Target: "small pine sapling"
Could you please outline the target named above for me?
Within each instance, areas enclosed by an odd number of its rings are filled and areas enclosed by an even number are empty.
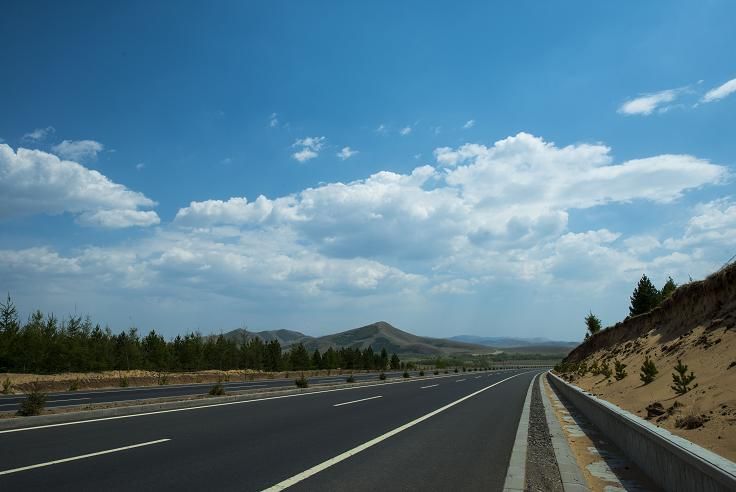
[[[674,369],[676,372],[672,374],[673,384],[671,387],[678,395],[683,395],[695,388],[699,385],[697,383],[691,387],[690,384],[697,378],[691,370],[689,375],[687,374],[688,366],[683,364],[678,358],[677,364]]]
[[[614,359],[615,373],[615,378],[618,382],[619,381],[623,379],[627,376],[627,373],[625,369],[627,366],[627,364],[625,364],[616,359],[615,361]]]
[[[655,363],[648,357],[646,357],[644,362],[641,367],[640,378],[644,385],[651,383],[655,378],[658,373]]]

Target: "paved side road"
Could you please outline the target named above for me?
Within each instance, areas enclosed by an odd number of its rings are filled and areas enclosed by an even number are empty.
[[[65,425],[0,432],[0,490],[263,490],[278,484],[290,485],[296,490],[418,490],[498,490],[502,488],[522,406],[532,376],[540,371],[507,371],[496,373],[469,373],[431,380],[414,380],[244,402]]]
[[[85,390],[73,392],[48,393],[47,398],[47,407],[61,407],[137,400],[200,395],[208,393],[214,383],[201,383],[197,384],[171,385],[148,387],[142,387],[96,390]],[[291,388],[295,385],[294,380],[298,373],[294,373],[295,377],[290,378],[268,379],[249,381],[235,381],[223,383],[227,391],[239,391],[251,389],[286,388]],[[14,395],[0,396],[0,412],[16,411],[25,395]],[[307,378],[313,384],[346,382],[347,375],[318,376]],[[378,373],[354,374],[356,381],[365,381],[378,380]],[[386,373],[387,379],[402,378],[403,372],[392,371]],[[417,375],[417,371],[411,373]]]

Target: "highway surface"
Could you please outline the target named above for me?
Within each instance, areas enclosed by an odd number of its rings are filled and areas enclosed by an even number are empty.
[[[214,383],[199,383],[193,384],[154,386],[96,390],[83,390],[72,392],[57,392],[47,394],[47,407],[60,407],[136,400],[200,395],[207,394],[212,387]],[[253,389],[284,388],[295,388],[294,380],[298,373],[293,373],[294,377],[288,378],[253,380],[255,381],[234,381],[222,383],[228,393]],[[0,395],[0,412],[16,411],[26,395],[18,394],[16,395]],[[343,375],[319,376],[307,378],[311,384],[329,383],[345,383],[348,374]],[[354,374],[355,381],[363,381],[378,380],[378,373]],[[404,372],[386,372],[387,379],[401,377]],[[411,374],[418,375],[417,371]]]
[[[213,405],[201,408],[167,411],[0,432],[0,490],[280,490],[287,486],[294,490],[500,490],[503,485],[521,411],[530,381],[541,370],[521,370],[486,373],[460,373],[425,379],[393,380],[377,385],[262,398],[258,400]]]

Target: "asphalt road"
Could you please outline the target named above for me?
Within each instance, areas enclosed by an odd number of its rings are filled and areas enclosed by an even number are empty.
[[[457,374],[429,379],[393,380],[384,384],[270,398],[175,411],[13,431],[0,431],[0,490],[263,490],[290,479],[294,490],[502,490],[524,397],[536,370]]]
[[[155,386],[97,390],[84,390],[72,392],[66,392],[48,393],[47,398],[47,407],[61,407],[92,404],[93,403],[108,403],[135,400],[188,396],[207,394],[214,383]],[[242,391],[252,389],[285,388],[293,388],[295,376],[290,378],[268,379],[249,381],[238,381],[224,382],[223,385],[228,392]],[[0,412],[16,411],[26,395],[0,395]],[[346,375],[320,376],[307,378],[312,384],[329,383],[345,383]],[[378,380],[378,373],[354,374],[355,381],[363,381]],[[386,372],[387,379],[398,378],[402,377],[403,372]],[[416,371],[411,373],[417,375]]]

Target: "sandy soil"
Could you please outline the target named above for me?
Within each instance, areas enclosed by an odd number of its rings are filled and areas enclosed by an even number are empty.
[[[659,401],[667,412],[658,416],[651,416],[651,422],[736,462],[736,330],[733,325],[721,319],[716,319],[711,322],[683,332],[678,336],[667,330],[655,329],[643,336],[612,348],[598,350],[583,360],[589,368],[595,361],[599,365],[607,362],[613,372],[615,358],[627,365],[628,375],[618,382],[613,375],[609,379],[602,375],[567,375],[566,379],[572,379],[575,384],[643,418],[647,418],[647,406]],[[671,387],[673,369],[679,358],[695,373],[698,386],[686,394],[678,397]],[[656,379],[644,386],[639,376],[641,365],[647,355],[654,361],[659,372]],[[688,429],[677,427],[677,421],[687,416],[698,416],[705,422],[700,428]]]

